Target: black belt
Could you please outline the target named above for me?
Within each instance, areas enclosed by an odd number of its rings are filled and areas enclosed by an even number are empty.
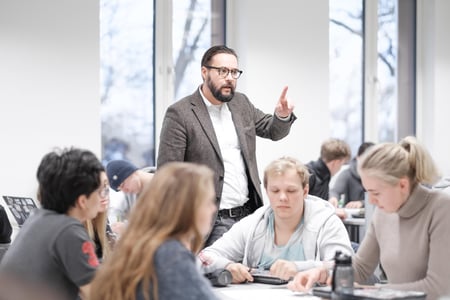
[[[218,216],[222,217],[233,218],[239,218],[244,217],[250,214],[251,212],[249,208],[247,206],[247,202],[245,205],[228,209],[222,209],[218,211]]]

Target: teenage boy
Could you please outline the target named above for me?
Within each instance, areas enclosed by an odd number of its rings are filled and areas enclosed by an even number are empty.
[[[26,285],[39,285],[47,289],[51,289],[65,299],[86,298],[89,293],[89,285],[99,264],[94,245],[83,226],[83,222],[96,216],[100,208],[100,201],[106,191],[101,184],[101,175],[105,176],[102,164],[92,152],[74,148],[52,151],[44,156],[37,170],[38,190],[38,198],[43,208],[36,209],[28,218],[3,258],[0,269],[4,275],[20,280]]]

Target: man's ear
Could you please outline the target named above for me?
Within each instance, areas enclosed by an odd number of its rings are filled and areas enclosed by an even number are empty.
[[[77,199],[75,203],[76,204],[75,206],[80,208],[84,210],[87,206],[87,199],[86,195],[80,195]]]
[[[305,198],[308,194],[309,192],[309,184],[306,184],[304,188],[303,189],[303,195]]]

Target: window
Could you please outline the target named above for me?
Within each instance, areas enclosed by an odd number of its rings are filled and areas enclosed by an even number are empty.
[[[224,0],[180,0],[169,2],[165,0],[131,0],[115,1],[101,0],[100,18],[101,96],[102,138],[102,156],[104,164],[113,159],[126,159],[141,167],[155,165],[155,112],[156,106],[154,80],[164,80],[163,86],[173,89],[175,97],[164,104],[168,104],[193,92],[201,82],[200,61],[204,51],[214,43],[224,43]],[[175,76],[173,80],[164,72],[155,72],[155,37],[154,30],[160,30],[154,19],[154,14],[165,20],[172,20],[172,32],[157,41],[165,44],[157,49],[173,49],[172,55],[160,57],[171,61],[164,65],[173,66]],[[166,18],[170,13],[173,18]],[[173,95],[169,92],[163,96]],[[172,81],[174,86],[169,86]]]
[[[130,0],[116,1],[100,0],[100,59],[102,140],[102,158],[105,163],[114,159],[127,159],[139,166],[154,165],[153,76],[153,1],[145,0]]]
[[[414,76],[414,72],[415,48],[414,44],[415,38],[415,5],[413,0],[399,6],[399,2],[393,0],[365,1],[360,0],[344,1],[330,0],[330,95],[332,135],[345,140],[351,145],[352,153],[356,153],[356,149],[362,141],[366,140],[376,142],[395,141],[409,129],[409,134],[414,134],[413,126],[415,118],[414,109],[398,111],[399,105],[406,108],[415,102],[410,99],[414,96],[415,82],[409,79]],[[405,36],[402,40],[406,62],[402,65],[398,63],[399,41],[398,30],[402,30]]]
[[[397,32],[396,28],[397,24],[396,15],[396,1],[390,0],[378,0],[378,32],[377,36],[378,46],[377,76],[378,90],[378,127],[378,141],[383,142],[393,142],[397,140],[396,136],[397,116],[397,76]]]
[[[341,1],[331,0],[330,3],[330,73],[330,85],[331,127],[331,136],[342,139],[348,142],[352,149],[352,153],[356,153],[357,149],[361,143],[363,138],[363,81],[362,77],[363,63],[363,5],[361,0]]]

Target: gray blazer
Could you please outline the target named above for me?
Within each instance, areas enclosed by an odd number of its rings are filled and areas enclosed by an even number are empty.
[[[191,95],[186,97],[171,105],[166,111],[160,135],[160,142],[157,163],[158,168],[170,161],[184,161],[205,164],[215,171],[214,181],[217,203],[219,205],[223,187],[224,167],[220,149],[209,113],[198,89]],[[244,94],[236,93],[234,97],[228,104],[236,130],[247,172],[249,191],[250,204],[254,210],[263,205],[262,196],[256,158],[256,135],[276,141],[281,139],[289,133],[292,124],[296,118],[293,113],[289,121],[283,121],[272,115],[264,113],[255,107]]]

